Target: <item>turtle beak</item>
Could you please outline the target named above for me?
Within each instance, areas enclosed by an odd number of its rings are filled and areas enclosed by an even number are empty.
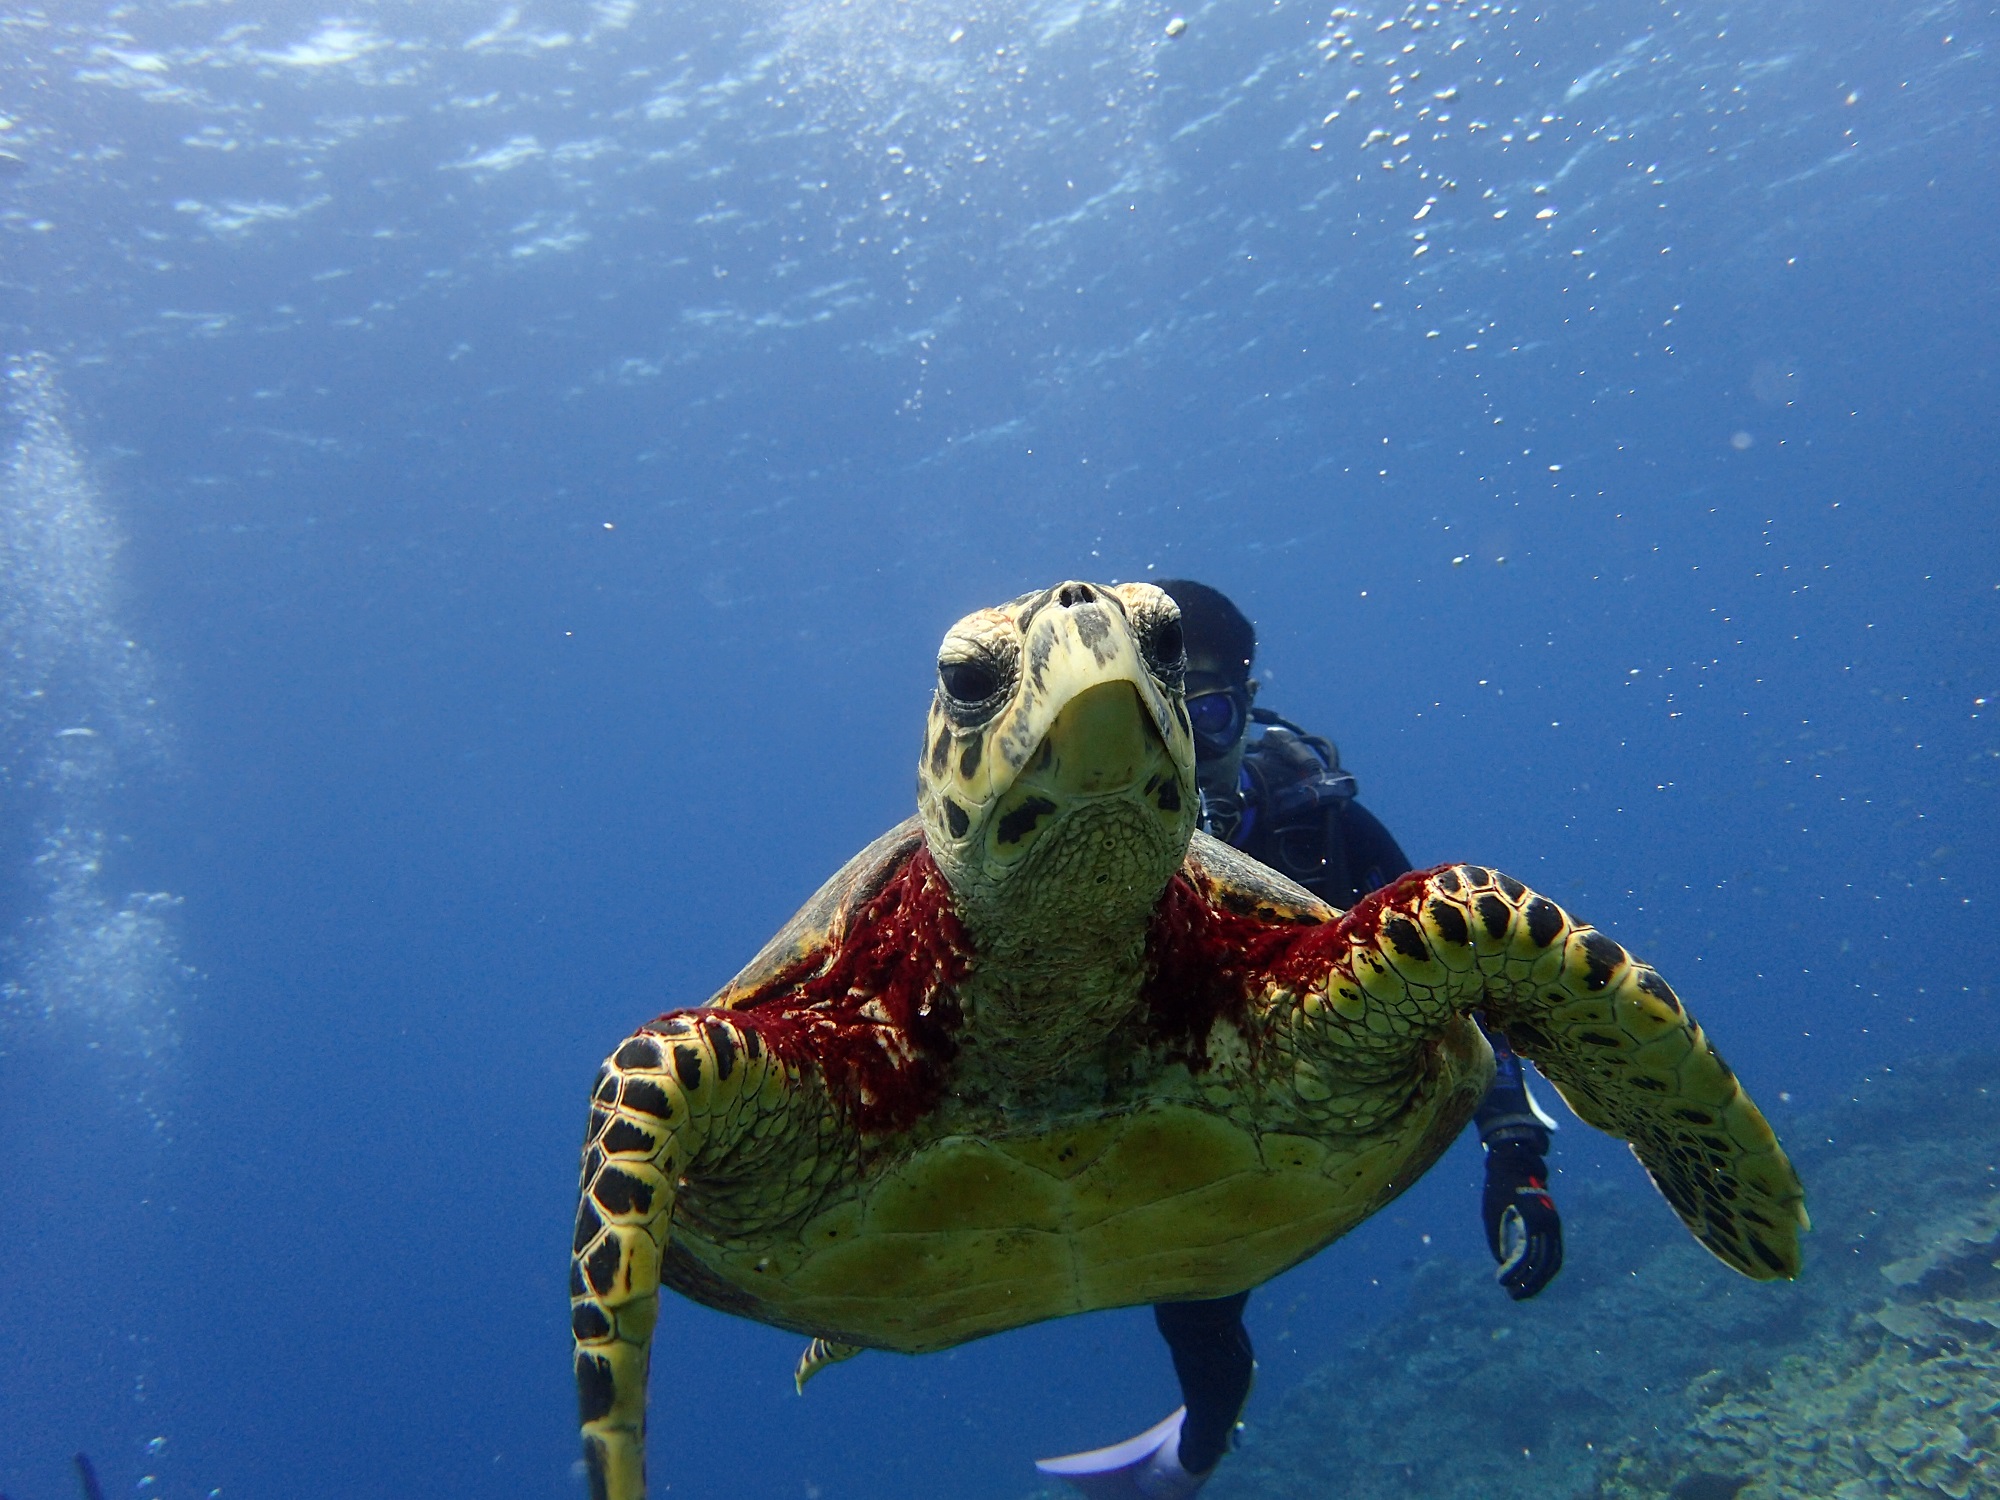
[[[1139,700],[1135,686],[1125,680],[1091,686],[1064,707],[1049,730],[1038,759],[1043,767],[1032,778],[1067,798],[1085,798],[1120,793],[1129,788],[1164,751],[1164,739]]]

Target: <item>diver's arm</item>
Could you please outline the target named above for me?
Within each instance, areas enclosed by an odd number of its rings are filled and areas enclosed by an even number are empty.
[[[1347,864],[1358,893],[1362,895],[1389,883],[1414,867],[1392,834],[1380,820],[1357,801],[1349,799],[1341,810],[1339,825],[1346,844]]]
[[[1495,1076],[1474,1117],[1486,1158],[1481,1217],[1490,1251],[1498,1265],[1497,1279],[1513,1300],[1525,1300],[1541,1292],[1560,1270],[1563,1257],[1561,1217],[1550,1190],[1547,1163],[1553,1123],[1531,1095],[1525,1065],[1502,1032],[1481,1025],[1495,1054]]]

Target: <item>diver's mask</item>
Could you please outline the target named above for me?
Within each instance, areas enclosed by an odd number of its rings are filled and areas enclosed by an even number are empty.
[[[1185,701],[1198,760],[1213,760],[1228,754],[1243,735],[1249,719],[1250,693],[1245,686],[1234,685],[1192,694]]]

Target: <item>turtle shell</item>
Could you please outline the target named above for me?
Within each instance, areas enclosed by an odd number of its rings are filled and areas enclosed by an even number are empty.
[[[706,1305],[833,1342],[917,1354],[1046,1318],[1138,1303],[1221,1296],[1254,1286],[1312,1255],[1384,1205],[1423,1173],[1464,1127],[1491,1076],[1490,1051],[1469,1019],[1446,1028],[1420,1059],[1389,1077],[1329,1084],[1302,1098],[1298,1064],[1265,1034],[1238,959],[1245,934],[1282,937],[1330,924],[1339,914],[1284,878],[1204,835],[1196,841],[1147,942],[1142,1016],[1114,1045],[1115,1064],[1083,1067],[1039,1093],[1004,1098],[951,1088],[965,960],[946,907],[920,898],[935,873],[913,821],[885,833],[833,877],[742,972],[703,1007],[662,1017],[658,1031],[707,1032],[719,1012],[772,1053],[811,1059],[823,1128],[767,1145],[752,1173],[686,1174],[678,1185],[673,1239],[660,1260],[661,1281]],[[934,990],[897,992],[913,968],[932,977]]]

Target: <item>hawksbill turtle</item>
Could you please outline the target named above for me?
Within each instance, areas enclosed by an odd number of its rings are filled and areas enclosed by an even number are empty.
[[[1756,1280],[1797,1274],[1804,1193],[1772,1130],[1666,981],[1615,942],[1501,872],[1462,863],[1410,873],[1344,913],[1199,831],[1178,607],[1152,585],[1067,582],[967,616],[945,636],[919,765],[918,813],[857,853],[712,999],[647,1022],[605,1061],[593,1091],[570,1280],[583,1443],[594,1495],[623,1500],[643,1497],[646,1382],[660,1287],[811,1339],[796,1378],[866,1348],[918,1354],[1069,1313],[1239,1293],[1308,1258],[1393,1200],[1434,1162],[1472,1116],[1494,1067],[1474,1011],[1537,1064],[1581,1119],[1625,1139],[1698,1241]]]

